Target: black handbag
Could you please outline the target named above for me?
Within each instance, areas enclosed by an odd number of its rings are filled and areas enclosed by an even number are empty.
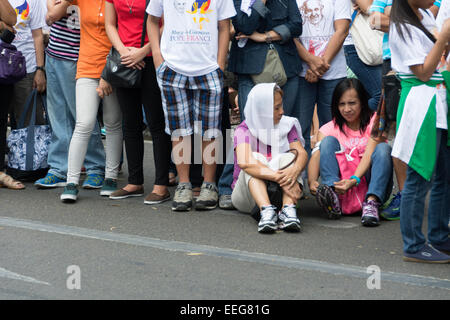
[[[266,181],[267,189],[268,194],[270,203],[277,208],[277,212],[281,210],[283,205],[283,191],[280,185],[273,181]],[[256,205],[252,210],[250,214],[255,220],[259,222],[261,216],[260,213],[260,208]],[[298,151],[295,149],[291,149],[287,151],[292,153],[296,156],[288,164],[278,170],[283,170],[295,163],[298,157]]]
[[[400,100],[401,88],[401,83],[395,74],[388,74],[383,77],[383,83],[386,113],[386,119],[389,121],[396,121],[398,106]]]
[[[101,77],[108,82],[111,86],[121,88],[140,88],[141,86],[142,70],[130,68],[126,66],[122,65],[120,53],[113,47],[107,57],[107,61],[104,69],[102,73]],[[146,32],[146,22],[148,17],[148,13],[145,13],[144,19],[143,28],[141,39],[141,49],[144,45]],[[147,6],[150,0],[147,0]]]

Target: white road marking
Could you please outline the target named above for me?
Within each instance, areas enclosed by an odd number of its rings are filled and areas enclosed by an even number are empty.
[[[19,219],[7,217],[0,217],[0,226],[11,227],[29,230],[60,234],[61,235],[77,237],[147,247],[163,250],[179,252],[203,254],[207,256],[218,257],[254,263],[319,272],[341,276],[366,279],[368,276],[366,268],[358,266],[328,263],[328,262],[267,254],[262,253],[250,252],[177,241],[172,241],[127,234],[122,234],[70,226],[51,224],[28,220]],[[408,284],[417,286],[437,288],[450,290],[450,280],[424,276],[403,273],[389,272],[381,272],[381,280],[388,281],[403,284]]]
[[[27,276],[21,275],[17,273],[12,272],[0,267],[0,278],[5,278],[10,279],[23,281],[32,283],[46,285],[50,285],[49,283],[37,280],[33,278]]]

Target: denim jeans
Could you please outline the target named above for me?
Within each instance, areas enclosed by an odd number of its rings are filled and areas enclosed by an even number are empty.
[[[68,151],[74,128],[76,119],[76,109],[75,92],[76,82],[75,78],[76,72],[76,62],[54,58],[47,55],[46,59],[47,79],[47,101],[48,115],[52,130],[52,140],[49,147],[48,162],[50,168],[49,172],[62,179],[66,179],[68,167]],[[87,173],[104,175],[105,165],[105,154],[101,138],[99,126],[97,122],[90,139],[84,164],[86,168]]]
[[[368,191],[366,195],[366,199],[370,195],[376,196],[382,203],[387,201],[391,192],[393,184],[393,165],[391,155],[391,147],[386,143],[379,143],[376,147],[371,157],[371,167],[365,176],[368,183]],[[334,186],[334,183],[341,180],[338,162],[334,153],[341,149],[339,141],[334,136],[327,136],[321,141],[320,148],[320,174],[323,184],[330,186]]]
[[[345,45],[344,48],[345,55],[347,64],[349,67],[362,83],[367,92],[369,96],[369,106],[373,111],[377,110],[379,100],[381,96],[382,78],[382,64],[375,66],[370,66],[363,63],[358,56],[356,49],[354,45]]]
[[[448,162],[450,162],[450,148],[446,147],[448,130],[437,129],[437,160],[434,174],[431,181],[427,181],[414,170],[408,166],[407,172],[407,176],[402,193],[400,224],[404,246],[403,249],[405,253],[414,253],[418,251],[425,245],[426,239],[422,232],[422,226],[425,210],[425,199],[428,192],[431,188],[428,210],[428,242],[435,245],[441,244],[447,240],[449,235],[449,226],[448,228],[450,207],[449,184],[450,175]]]
[[[294,116],[296,104],[297,93],[299,82],[299,77],[295,76],[288,79],[287,83],[282,87],[283,93],[283,104],[284,114],[288,116]],[[255,85],[251,77],[252,76],[239,74],[238,77],[238,92],[239,96],[238,101],[241,118],[241,121],[245,120],[244,117],[244,109],[248,95]],[[231,185],[233,180],[234,163],[227,157],[229,164],[224,165],[223,171],[218,183],[219,195],[231,195],[232,193]],[[234,154],[233,147],[227,150],[227,154]]]
[[[292,115],[298,119],[301,125],[303,138],[305,139],[305,149],[310,157],[311,152],[310,143],[311,125],[315,106],[317,102],[317,109],[319,121],[319,126],[321,126],[332,120],[331,109],[331,102],[333,93],[336,85],[345,78],[343,78],[332,80],[327,80],[319,79],[319,81],[315,83],[310,83],[306,81],[304,77],[300,77],[297,97],[296,106]]]

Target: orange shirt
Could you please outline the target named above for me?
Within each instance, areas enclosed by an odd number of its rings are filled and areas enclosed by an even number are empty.
[[[106,64],[106,58],[112,46],[110,41],[107,36],[105,28],[105,0],[78,0],[78,4],[80,17],[80,31],[81,35],[79,57],[77,67],[77,73],[76,78],[100,78],[102,72]]]

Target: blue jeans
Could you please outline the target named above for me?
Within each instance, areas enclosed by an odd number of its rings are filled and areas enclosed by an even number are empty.
[[[48,163],[50,167],[49,173],[51,173],[62,179],[66,179],[68,164],[68,151],[74,128],[76,119],[76,99],[75,90],[76,82],[75,78],[76,74],[76,62],[61,59],[57,59],[47,55],[46,59],[47,79],[47,100],[48,116],[53,131],[48,157]],[[105,153],[101,138],[99,125],[96,123],[94,130],[90,139],[88,149],[84,163],[87,173],[104,175],[105,167]]]
[[[287,83],[282,87],[283,93],[283,103],[284,115],[293,116],[296,103],[297,92],[299,83],[299,77],[295,76],[288,79]],[[251,77],[252,76],[239,74],[238,77],[238,92],[239,96],[238,101],[241,118],[242,122],[244,119],[244,109],[248,95],[255,85]],[[234,164],[225,164],[223,170],[223,171],[218,183],[219,195],[231,195],[232,193],[231,185],[233,181]],[[232,147],[231,150],[227,150],[227,155],[234,152]]]
[[[343,78],[332,80],[327,80],[319,79],[319,81],[315,83],[310,83],[300,76],[296,106],[292,115],[298,119],[301,125],[303,138],[305,139],[305,149],[310,157],[311,152],[310,143],[311,125],[315,106],[317,102],[317,109],[319,121],[319,126],[321,126],[332,120],[331,109],[331,102],[333,93],[336,85],[345,78]]]
[[[369,100],[368,103],[371,110],[376,111],[378,106],[379,101],[381,96],[382,78],[382,64],[375,66],[370,66],[363,63],[360,59],[357,53],[356,49],[354,45],[345,45],[344,48],[345,55],[347,64],[349,67],[362,83],[367,92],[369,96]]]
[[[428,210],[428,240],[432,245],[441,244],[447,240],[449,235],[449,230],[448,226],[450,207],[449,183],[450,175],[449,169],[450,157],[450,148],[446,147],[447,139],[447,130],[437,129],[437,160],[434,174],[431,181],[427,181],[414,170],[408,166],[407,172],[407,176],[402,193],[400,224],[404,246],[403,248],[405,253],[414,253],[420,250],[425,244],[426,240],[422,232],[422,226],[425,210],[425,199],[428,191],[431,188]]]
[[[391,147],[386,143],[379,143],[376,147],[371,157],[371,169],[367,172],[365,176],[368,183],[368,191],[366,195],[366,198],[371,195],[376,196],[382,204],[387,201],[391,192],[393,184],[393,165],[391,155]],[[341,149],[339,141],[334,136],[327,136],[321,141],[320,148],[320,174],[323,184],[330,186],[334,186],[334,183],[341,180],[338,162],[335,153]]]

